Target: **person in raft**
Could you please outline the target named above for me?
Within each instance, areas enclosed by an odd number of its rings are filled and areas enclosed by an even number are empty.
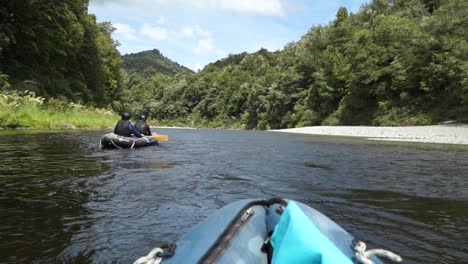
[[[146,115],[141,115],[139,118],[139,119],[135,124],[136,129],[143,135],[151,136],[152,134],[150,128],[150,127],[146,122],[147,118]]]
[[[124,113],[121,120],[119,120],[114,129],[114,134],[121,136],[127,137],[131,137],[133,133],[136,137],[143,137],[143,136],[135,127],[130,121],[131,115],[128,113]]]

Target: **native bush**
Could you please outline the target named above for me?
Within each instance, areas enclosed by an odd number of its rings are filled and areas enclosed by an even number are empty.
[[[33,92],[4,91],[0,93],[0,127],[15,128],[19,127],[40,128],[77,128],[81,127],[86,128],[92,127],[101,128],[113,126],[118,117],[111,109],[88,107],[62,99],[50,98],[46,103],[43,97],[36,96]]]

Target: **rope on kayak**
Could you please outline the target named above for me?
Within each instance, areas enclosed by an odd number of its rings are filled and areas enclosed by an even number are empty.
[[[136,140],[133,140],[133,142],[130,148],[131,149],[134,147]]]
[[[111,139],[111,141],[112,145],[119,149],[123,149],[122,148],[116,145],[113,141],[113,139]]]
[[[392,261],[397,262],[402,262],[402,257],[390,251],[383,249],[371,249],[366,251],[366,245],[364,242],[360,241],[358,242],[357,242],[354,248],[355,252],[355,258],[356,256],[357,263],[368,264],[374,264],[374,262],[370,259],[375,256],[378,257],[385,257]]]
[[[148,254],[148,255],[141,257],[134,262],[133,264],[160,264],[162,260],[162,257],[159,257],[156,255],[164,252],[162,248],[156,247],[149,253]]]

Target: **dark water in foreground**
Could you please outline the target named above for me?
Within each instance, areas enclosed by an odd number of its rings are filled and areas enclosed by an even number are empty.
[[[366,241],[372,247],[384,247],[402,255],[406,263],[468,263],[468,146],[429,145],[374,142],[350,139],[281,134],[265,132],[206,130],[182,130],[160,129],[159,133],[170,134],[171,141],[160,146],[134,150],[98,151],[98,140],[103,133],[92,132],[52,133],[45,134],[26,132],[16,135],[0,132],[0,263],[111,263],[130,263],[140,256],[146,255],[155,243],[174,240],[217,208],[242,198],[265,198],[276,196],[299,200],[325,213],[358,239]]]

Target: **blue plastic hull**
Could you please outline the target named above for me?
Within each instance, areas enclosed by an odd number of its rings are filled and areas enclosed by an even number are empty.
[[[268,263],[268,255],[261,250],[265,240],[278,223],[284,208],[280,203],[273,203],[267,206],[261,202],[253,200],[243,200],[228,205],[216,211],[180,238],[176,243],[176,249],[173,256],[163,259],[162,263],[264,263]],[[305,214],[315,225],[350,261],[354,262],[353,237],[341,227],[320,212],[300,202],[295,202]],[[245,213],[247,209],[251,209],[249,214]],[[375,263],[381,263],[377,259]]]

